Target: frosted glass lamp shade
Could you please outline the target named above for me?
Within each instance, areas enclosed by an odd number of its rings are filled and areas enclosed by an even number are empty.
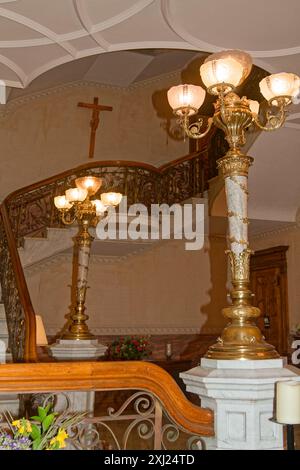
[[[188,84],[174,86],[169,89],[167,94],[169,103],[173,110],[177,114],[186,114],[191,115],[195,114],[202,105],[204,101],[206,92],[202,87]]]
[[[97,177],[90,176],[86,176],[86,177],[77,178],[75,181],[76,187],[82,190],[86,190],[90,196],[95,194],[100,188],[102,184],[102,179]]]
[[[241,63],[234,59],[229,57],[221,59],[213,60],[203,63],[200,68],[200,73],[203,83],[207,86],[208,90],[211,94],[218,94],[217,87],[223,84],[229,85],[229,87],[225,88],[225,92],[229,91],[234,88],[238,86],[243,76],[244,69]]]
[[[67,210],[71,209],[72,205],[68,200],[67,200],[65,195],[61,196],[56,196],[54,199],[54,203],[57,209],[63,210],[63,209]]]
[[[296,75],[292,73],[284,73],[279,73],[268,76],[261,80],[259,84],[261,93],[268,102],[273,102],[273,104],[276,104],[276,98],[282,97],[286,98],[286,102],[290,102],[291,98],[296,96],[299,92],[300,82],[300,78]]]
[[[122,194],[121,193],[109,192],[107,193],[102,193],[101,196],[101,200],[104,206],[116,206],[120,204],[122,198]]]
[[[87,190],[83,189],[75,188],[71,188],[67,190],[66,189],[65,196],[68,202],[81,202],[85,200],[87,196]]]
[[[226,51],[221,51],[210,55],[205,59],[205,63],[209,62],[213,60],[226,59],[230,58],[235,60],[241,64],[243,68],[243,74],[237,86],[241,84],[249,75],[251,71],[252,67],[252,60],[251,56],[247,53],[241,50],[224,50]]]
[[[36,344],[40,346],[44,346],[48,344],[48,342],[44,326],[42,318],[40,315],[36,315]]]
[[[101,200],[98,199],[91,201],[94,206],[95,206],[96,211],[96,215],[98,216],[102,215],[106,211],[106,207]]]
[[[250,109],[252,113],[252,114],[257,116],[259,112],[259,109],[260,105],[258,101],[252,100],[248,100]]]

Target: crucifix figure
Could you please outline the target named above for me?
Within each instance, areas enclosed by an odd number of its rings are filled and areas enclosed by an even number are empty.
[[[114,109],[110,106],[104,106],[99,104],[99,98],[95,96],[93,103],[87,103],[79,102],[77,106],[87,108],[93,110],[92,115],[91,122],[90,120],[91,134],[90,141],[89,154],[89,158],[93,158],[94,156],[95,145],[96,133],[99,123],[99,115],[100,111],[111,111]]]

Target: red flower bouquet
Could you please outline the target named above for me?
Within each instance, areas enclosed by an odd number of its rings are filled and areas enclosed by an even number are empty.
[[[121,337],[112,342],[108,348],[106,354],[106,358],[109,360],[139,360],[148,358],[150,356],[151,352],[149,340],[145,337],[133,336],[128,336],[124,337]]]

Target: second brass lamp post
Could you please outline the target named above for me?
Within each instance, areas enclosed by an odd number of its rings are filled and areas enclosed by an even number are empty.
[[[202,132],[202,120],[189,124],[189,118],[198,112],[205,99],[205,90],[201,87],[187,84],[173,87],[168,91],[168,101],[188,137],[195,139],[201,139],[207,134],[213,124],[224,131],[229,147],[227,154],[218,160],[218,167],[224,179],[229,223],[229,248],[228,253],[231,269],[232,287],[231,294],[232,304],[223,309],[223,314],[229,321],[217,343],[208,349],[205,357],[215,359],[270,359],[280,357],[274,347],[266,342],[261,332],[254,322],[260,314],[260,310],[252,305],[252,294],[250,290],[250,260],[251,252],[248,239],[248,171],[254,159],[244,154],[241,149],[245,142],[245,132],[251,125],[266,131],[272,131],[281,127],[285,121],[286,108],[299,92],[300,80],[297,75],[290,73],[279,73],[268,76],[260,81],[260,91],[269,104],[262,123],[259,117],[259,103],[244,97],[240,98],[234,91],[245,79],[249,75],[252,65],[251,57],[243,51],[229,50],[210,55],[200,67],[200,74],[208,93],[216,96],[214,117],[209,118],[206,130]]]
[[[67,330],[63,335],[62,339],[73,340],[88,340],[93,338],[86,323],[88,317],[85,312],[85,304],[90,253],[91,247],[94,237],[90,234],[89,229],[96,226],[104,215],[106,210],[110,206],[117,206],[120,202],[122,198],[122,194],[111,192],[101,194],[101,199],[91,199],[99,190],[102,184],[101,178],[90,176],[75,179],[76,188],[71,188],[65,191],[65,195],[54,197],[55,206],[59,209],[63,223],[67,225],[70,225],[77,221],[79,228],[76,238],[76,242],[78,249],[77,283],[76,288],[76,304],[72,313],[70,322]]]

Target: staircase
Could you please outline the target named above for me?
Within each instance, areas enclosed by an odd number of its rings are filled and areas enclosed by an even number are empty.
[[[114,161],[89,163],[21,189],[8,196],[1,205],[0,232],[0,276],[3,302],[9,327],[11,352],[14,361],[36,361],[35,315],[23,270],[36,265],[63,253],[71,253],[73,246],[72,238],[76,233],[76,227],[65,228],[53,203],[54,197],[64,193],[66,189],[74,185],[74,181],[77,177],[91,175],[102,178],[102,191],[115,191],[127,195],[128,204],[141,203],[150,208],[151,204],[165,203],[170,205],[201,196],[207,188],[207,160],[210,149],[209,136],[202,143],[201,150],[158,168],[143,163]],[[137,253],[150,248],[161,240],[112,240],[99,241],[95,240],[93,247],[94,253],[117,259]],[[148,230],[147,221],[144,228]]]

